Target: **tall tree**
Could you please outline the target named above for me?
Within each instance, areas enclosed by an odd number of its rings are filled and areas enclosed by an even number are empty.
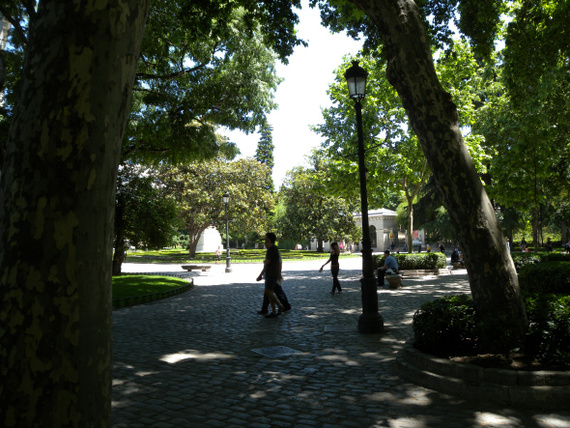
[[[370,55],[362,58],[361,63],[369,72],[367,88],[367,97],[363,102],[363,126],[367,135],[364,142],[368,179],[367,183],[373,202],[372,206],[379,204],[383,205],[387,189],[401,193],[406,200],[408,209],[407,234],[409,252],[412,252],[413,203],[428,172],[427,164],[416,137],[410,129],[405,112],[395,91],[385,78],[386,64],[382,59],[377,59]],[[358,188],[358,178],[352,174],[357,144],[356,133],[354,132],[355,112],[352,101],[347,96],[346,82],[343,75],[350,64],[347,57],[342,65],[337,69],[335,82],[329,88],[329,94],[334,106],[323,111],[325,123],[312,128],[326,138],[322,146],[328,155],[344,165],[338,176],[344,187],[351,189]]]
[[[288,7],[275,14],[265,2],[227,1],[153,1],[145,32],[134,92],[134,99],[123,148],[123,161],[145,164],[192,162],[208,160],[220,156],[231,158],[239,152],[235,145],[217,133],[220,126],[249,132],[266,123],[265,116],[276,106],[273,100],[275,89],[281,80],[276,76],[275,65],[277,58],[286,61],[293,45],[300,43],[292,32],[297,18]],[[123,240],[116,239],[115,257],[120,257]],[[284,30],[278,41],[272,33],[278,25]],[[115,258],[115,274],[120,265]]]
[[[435,71],[430,38],[427,31],[425,16],[414,0],[340,0],[331,2],[340,6],[341,12],[353,12],[346,20],[355,23],[352,17],[357,16],[356,26],[368,25],[369,33],[382,41],[382,51],[387,61],[387,78],[397,91],[428,161],[438,188],[443,195],[444,203],[465,254],[474,303],[484,322],[483,344],[487,350],[500,351],[522,344],[527,325],[527,319],[519,288],[517,275],[492,206],[461,136],[457,110],[450,95],[442,86]],[[481,52],[488,53],[499,18],[498,2],[490,1],[460,2],[460,29],[471,30],[468,34],[481,48]],[[487,31],[479,31],[468,23],[479,22]],[[364,15],[355,14],[351,4],[363,11]],[[447,19],[455,12],[453,4]],[[436,16],[433,23],[442,21]]]
[[[267,166],[272,174],[274,164],[274,146],[272,138],[272,134],[273,128],[267,124],[263,124],[260,130],[260,139],[257,145],[255,159],[259,162]],[[266,186],[269,191],[274,192],[274,184],[271,175]]]
[[[109,426],[111,386],[111,272],[112,224],[117,167],[142,35],[149,1],[118,0],[106,2],[103,8],[99,4],[71,0],[64,2],[41,1],[30,27],[25,64],[3,164],[0,197],[0,234],[3,245],[0,249],[0,371],[2,379],[0,390],[0,424],[4,426]]]
[[[330,241],[346,239],[358,241],[361,234],[358,230],[353,214],[357,209],[356,199],[347,199],[329,194],[326,190],[326,185],[328,173],[324,160],[315,154],[312,158],[313,168],[303,168],[299,167],[290,172],[279,193],[280,202],[285,209],[277,219],[278,229],[285,238],[294,240],[309,239],[316,239],[318,247],[317,251],[323,251],[323,241]]]
[[[140,247],[161,248],[170,244],[173,236],[179,228],[177,207],[174,198],[167,194],[164,189],[156,179],[157,172],[153,169],[143,168],[137,165],[127,164],[119,168],[114,223],[114,247],[112,276],[120,275],[127,250],[127,243]]]
[[[430,172],[418,140],[410,126],[404,109],[396,92],[386,79],[386,62],[376,54],[362,56],[361,63],[369,72],[367,88],[367,96],[364,101],[363,118],[367,135],[364,142],[366,153],[368,184],[373,200],[382,201],[386,188],[396,190],[405,198],[408,207],[407,224],[408,251],[412,251],[412,232],[414,225],[414,202]],[[441,54],[436,64],[437,73],[459,107],[461,127],[467,135],[467,145],[478,172],[484,172],[484,161],[488,159],[481,147],[481,136],[469,132],[473,123],[475,105],[474,101],[478,96],[483,80],[479,75],[479,67],[466,43],[456,41],[447,52]],[[346,58],[344,64],[337,69],[335,82],[329,87],[329,94],[334,106],[323,111],[324,124],[312,128],[326,138],[323,147],[328,155],[344,165],[344,172],[340,172],[341,181],[353,181],[349,186],[345,182],[343,187],[356,188],[356,177],[351,173],[356,143],[354,128],[354,109],[351,101],[347,96],[346,84],[343,74],[350,65]],[[456,73],[459,68],[462,72]]]
[[[499,188],[507,184],[508,175],[518,177],[509,184],[520,186],[517,192],[520,200],[526,201],[528,207],[533,207],[533,240],[536,247],[539,243],[540,215],[544,208],[559,198],[561,189],[569,190],[569,181],[570,128],[568,124],[570,120],[570,75],[569,71],[570,53],[570,44],[566,28],[570,6],[567,1],[551,0],[514,1],[514,18],[508,25],[504,55],[504,80],[509,103],[506,110],[502,112],[503,117],[508,113],[509,135],[504,131],[495,142],[502,152],[512,153],[502,161],[507,164],[511,162],[510,168],[496,167],[493,176]],[[507,197],[511,192],[499,192]],[[520,165],[512,164],[516,160]]]
[[[254,232],[261,234],[264,230],[268,213],[273,205],[273,197],[265,187],[269,174],[267,167],[252,159],[244,159],[232,162],[221,159],[211,161],[201,162],[175,167],[162,167],[161,179],[166,188],[178,202],[181,221],[190,235],[189,256],[194,257],[199,237],[208,226],[217,226],[219,230],[225,230],[223,195],[227,191],[230,196],[230,207],[228,214],[230,230],[242,235]]]

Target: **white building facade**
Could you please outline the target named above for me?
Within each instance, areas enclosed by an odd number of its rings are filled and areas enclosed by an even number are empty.
[[[392,244],[397,245],[398,231],[395,211],[382,208],[383,209],[373,210],[368,212],[369,228],[369,232],[372,251],[381,252],[387,249],[389,250]],[[362,215],[359,213],[354,216],[358,226],[362,228]]]
[[[369,222],[369,231],[372,251],[381,252],[391,248],[392,243],[397,245],[398,231],[395,211],[382,208],[377,210],[372,210],[368,212]],[[346,242],[348,249],[353,251],[361,248],[361,243],[350,243]],[[355,216],[356,224],[362,228],[362,216],[358,212]],[[330,251],[330,242],[325,242],[323,246],[325,251]],[[317,248],[317,240],[311,241],[311,249]]]

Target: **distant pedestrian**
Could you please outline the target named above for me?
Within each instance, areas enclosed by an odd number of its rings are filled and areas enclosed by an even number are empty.
[[[341,293],[342,291],[340,284],[338,280],[339,268],[339,260],[338,262],[340,251],[339,246],[335,241],[331,245],[331,251],[330,256],[327,262],[320,267],[320,272],[322,272],[325,266],[329,263],[331,263],[331,272],[333,279],[333,286],[330,294],[334,296],[336,290],[338,290],[338,293]]]
[[[439,248],[441,253],[445,253],[445,247],[443,243],[441,243]]]
[[[565,249],[566,253],[570,253],[570,240],[568,240],[565,245]]]
[[[546,250],[547,252],[551,252],[553,251],[553,247],[550,236],[549,238],[548,236],[546,244]]]
[[[270,232],[265,235],[265,246],[267,250],[263,268],[256,281],[261,281],[264,277],[265,281],[264,298],[267,298],[272,307],[272,312],[266,315],[267,318],[271,318],[276,317],[285,311],[285,307],[276,296],[275,293],[276,285],[283,280],[282,275],[282,260],[279,250],[275,244],[276,238],[275,234]],[[276,313],[276,306],[278,310]]]
[[[510,245],[510,241],[508,237],[506,239],[506,245],[509,252],[511,251]]]
[[[222,247],[218,246],[215,252],[216,258],[218,263],[221,259],[221,248]]]

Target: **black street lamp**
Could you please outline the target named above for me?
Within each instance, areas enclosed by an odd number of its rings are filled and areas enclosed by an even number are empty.
[[[228,226],[228,212],[229,194],[227,191],[223,196],[223,201],[225,205],[225,209],[226,231],[226,265],[225,272],[228,273],[232,271],[231,266],[231,261],[229,241]]]
[[[350,98],[355,99],[355,106],[357,123],[359,170],[361,201],[362,225],[363,235],[362,248],[363,265],[361,283],[363,312],[359,318],[358,323],[358,329],[360,333],[378,333],[383,331],[383,319],[378,310],[378,301],[376,280],[374,274],[374,270],[370,237],[366,181],[366,170],[364,158],[364,151],[361,108],[361,100],[365,98],[366,92],[366,79],[368,75],[367,71],[362,68],[358,65],[358,61],[352,61],[352,66],[345,72],[344,76],[347,81]]]

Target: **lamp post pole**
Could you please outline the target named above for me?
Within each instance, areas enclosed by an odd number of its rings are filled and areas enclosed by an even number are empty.
[[[383,319],[378,310],[378,302],[376,280],[374,274],[369,224],[366,179],[366,169],[364,155],[364,149],[362,123],[361,106],[360,100],[365,97],[365,92],[366,78],[368,74],[365,70],[358,66],[358,61],[353,61],[353,66],[346,71],[345,76],[348,84],[350,97],[355,100],[355,105],[357,124],[358,148],[359,173],[360,183],[362,226],[363,235],[362,246],[362,260],[363,262],[361,284],[363,314],[360,315],[358,322],[358,331],[361,333],[378,333],[383,331]]]
[[[231,261],[229,241],[228,226],[228,211],[229,195],[227,191],[223,196],[223,200],[225,207],[226,232],[226,265],[225,272],[228,273],[232,271],[231,266]]]

